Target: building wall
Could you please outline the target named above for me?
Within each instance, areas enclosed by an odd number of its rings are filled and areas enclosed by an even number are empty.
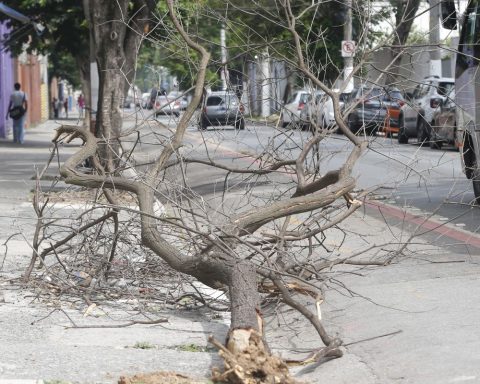
[[[16,61],[16,80],[22,85],[22,90],[26,92],[28,100],[28,110],[26,122],[26,128],[34,126],[42,122],[42,88],[41,67],[37,56],[26,54],[21,54]]]
[[[6,138],[8,133],[8,127],[11,126],[11,121],[4,118],[6,116],[11,93],[13,89],[13,61],[9,52],[4,50],[2,45],[0,43],[0,138]],[[0,36],[4,36],[9,30],[3,21],[0,25]]]

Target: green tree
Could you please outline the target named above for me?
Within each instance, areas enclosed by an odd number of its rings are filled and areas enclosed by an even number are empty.
[[[90,75],[89,48],[89,30],[84,15],[82,4],[75,0],[44,0],[40,1],[30,0],[6,0],[4,3],[28,16],[46,28],[40,35],[30,24],[26,26],[15,20],[10,21],[12,32],[5,43],[14,54],[18,54],[25,50],[31,53],[40,53],[49,55],[49,74],[59,76],[66,79],[75,86],[81,85],[88,102],[90,85],[89,84]]]

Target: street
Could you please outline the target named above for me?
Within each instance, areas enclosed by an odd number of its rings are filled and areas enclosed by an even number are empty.
[[[479,255],[475,224],[479,209],[466,203],[474,197],[469,183],[460,172],[458,153],[450,149],[435,151],[412,144],[399,146],[396,141],[379,136],[371,138],[371,149],[359,160],[355,170],[359,185],[358,192],[373,188],[372,197],[351,219],[350,226],[354,232],[360,231],[371,242],[391,241],[391,236],[408,239],[408,230],[419,228],[418,233],[429,232],[413,240],[406,257],[398,263],[385,268],[366,268],[352,274],[346,272],[341,279],[355,295],[348,298],[338,289],[329,290],[324,309],[325,325],[343,338],[347,351],[344,357],[319,366],[296,370],[302,379],[314,382],[328,378],[331,383],[382,384],[402,380],[432,384],[454,382],[466,377],[476,379],[479,375],[475,352],[479,348],[476,339],[466,344],[478,314],[474,304],[478,268],[475,255]],[[47,339],[35,337],[26,331],[23,344],[17,346],[15,339],[5,339],[5,348],[12,351],[2,367],[5,377],[56,377],[60,375],[66,379],[92,381],[104,372],[120,372],[125,363],[137,358],[141,351],[130,349],[125,356],[122,348],[152,334],[151,328],[137,328],[123,333],[119,342],[114,332],[90,342],[92,330],[85,333],[60,330],[69,337],[61,340],[55,335],[60,331],[58,324],[65,324],[65,317],[60,312],[52,324],[40,322],[37,326],[49,335]],[[22,231],[29,241],[34,224],[31,204],[27,199],[34,184],[34,165],[41,168],[49,156],[50,142],[57,124],[49,120],[41,130],[32,129],[27,132],[25,145],[21,147],[6,141],[1,142],[0,160],[6,164],[1,174],[4,218],[0,220],[0,227],[5,238],[13,231]],[[248,125],[244,131],[237,131],[230,127],[219,127],[200,132],[194,125],[188,128],[186,144],[182,149],[184,156],[204,156],[206,147],[217,161],[240,167],[246,164],[258,165],[253,157],[278,140],[289,140],[290,156],[299,152],[298,143],[308,139],[310,133],[284,129],[276,130],[271,126],[258,123]],[[305,352],[318,347],[318,339],[307,326],[299,335],[288,333],[289,328],[272,324],[269,328],[276,340],[275,349],[278,353]],[[158,149],[156,138],[165,139],[175,127],[169,116],[160,116],[158,120],[164,127],[152,120],[141,128],[141,141],[136,150],[139,160],[149,160]],[[209,168],[204,173],[190,173],[189,183],[194,191],[206,199],[225,191],[224,172]],[[36,351],[38,356],[55,344],[56,358],[75,360],[77,365],[86,367],[81,374],[70,373],[68,364],[49,365],[40,357],[24,371],[19,370],[26,360],[23,350]],[[339,165],[349,147],[343,135],[333,135],[319,147],[325,155],[325,170]],[[5,290],[7,304],[0,320],[8,327],[14,327],[13,313],[17,313],[28,322],[46,314],[19,302],[15,305],[10,292]],[[9,241],[9,255],[5,261],[5,271],[22,268],[10,254],[29,255],[29,247],[19,238]],[[189,368],[173,361],[185,359],[169,355],[164,358],[155,358],[155,368],[187,372]],[[160,348],[168,348],[171,339],[158,328],[150,338]],[[220,336],[225,324],[194,318],[195,324],[209,330],[213,327]],[[208,366],[211,355],[197,353],[198,358],[191,361],[198,373]],[[62,159],[78,150],[80,143],[75,142],[61,146]],[[48,191],[56,171],[56,161],[41,184]],[[442,234],[417,225],[432,221],[448,231]],[[105,354],[105,363],[100,364],[90,360],[92,348]],[[240,202],[244,184],[229,190],[235,201]],[[363,247],[358,241],[341,248],[349,252]],[[264,194],[270,193],[271,185],[259,185]],[[134,119],[126,119],[125,130],[132,127]],[[454,237],[466,233],[466,241],[457,241]],[[138,364],[130,372],[148,368]],[[277,178],[291,178],[292,174],[279,174]],[[421,344],[417,353],[411,347],[417,343]],[[179,319],[172,317],[172,324],[182,324]],[[459,358],[451,357],[450,348]],[[447,197],[451,202],[442,204]],[[73,309],[68,315],[76,316]],[[15,217],[14,227],[10,217]]]
[[[463,253],[480,252],[480,243],[475,242],[479,229],[480,209],[471,203],[474,198],[471,180],[468,180],[462,172],[459,153],[452,147],[446,146],[441,150],[434,150],[426,146],[419,146],[414,139],[408,145],[400,145],[395,138],[386,138],[382,136],[371,136],[368,150],[359,160],[355,168],[359,192],[370,191],[368,198],[436,223],[436,227],[446,227],[455,231],[467,231],[472,234],[472,241],[463,240],[460,245],[458,239],[445,236],[445,232],[419,230],[420,233],[426,232],[430,240],[446,246],[455,247],[455,251]],[[188,130],[188,140],[194,148],[205,142],[216,148],[217,154],[223,151],[223,156],[241,157],[247,155],[253,158],[277,141],[290,140],[289,153],[283,154],[289,158],[298,155],[300,148],[297,144],[306,142],[312,134],[304,131],[275,128],[269,125],[250,122],[244,131],[238,131],[231,127],[211,127],[204,131],[200,131],[193,124]],[[323,172],[339,167],[344,159],[350,145],[342,135],[334,134],[320,144],[320,151],[325,157]],[[174,123],[168,116],[161,116],[159,121],[165,124]],[[386,216],[393,224],[398,222],[398,218]]]

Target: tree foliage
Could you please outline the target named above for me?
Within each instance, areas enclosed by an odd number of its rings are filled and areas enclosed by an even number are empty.
[[[11,51],[15,54],[19,54],[25,49],[29,52],[36,52],[50,55],[51,61],[51,74],[60,75],[76,85],[80,83],[80,71],[83,62],[88,61],[89,43],[88,36],[89,32],[81,2],[74,0],[44,0],[40,1],[30,0],[5,0],[5,4],[19,11],[46,28],[39,34],[31,24],[25,25],[15,20],[10,20],[12,32],[6,42]]]

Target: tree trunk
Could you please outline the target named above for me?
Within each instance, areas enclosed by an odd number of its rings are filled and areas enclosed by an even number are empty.
[[[394,34],[394,38],[390,52],[391,59],[390,62],[392,63],[391,68],[387,73],[386,82],[387,85],[393,85],[397,80],[400,70],[402,56],[402,52],[405,48],[404,46],[407,40],[417,11],[418,11],[420,0],[407,0],[405,4],[403,0],[393,2],[397,6],[395,15],[396,21],[396,29]]]
[[[229,288],[231,305],[231,324],[227,339],[226,348],[214,343],[220,350],[220,355],[224,360],[225,368],[223,373],[216,369],[213,370],[213,377],[215,381],[234,383],[248,383],[252,382],[271,383],[295,383],[289,374],[288,367],[280,358],[271,355],[265,343],[263,336],[263,321],[260,311],[260,297],[258,292],[256,268],[251,262],[240,260],[232,268]]]

